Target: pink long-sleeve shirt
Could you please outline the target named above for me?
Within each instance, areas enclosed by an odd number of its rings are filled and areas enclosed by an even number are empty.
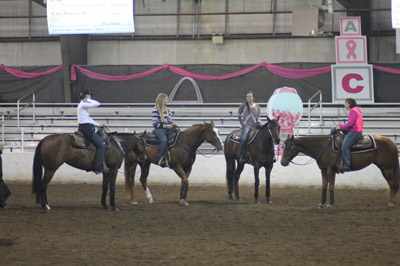
[[[340,130],[347,130],[359,133],[362,133],[363,129],[363,119],[361,110],[357,107],[354,107],[350,110],[347,123],[342,125],[339,125]]]

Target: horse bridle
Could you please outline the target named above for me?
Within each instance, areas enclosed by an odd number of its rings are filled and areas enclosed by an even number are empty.
[[[296,163],[291,160],[289,162],[294,164],[297,165],[307,165],[311,164],[313,160],[318,161],[318,160],[330,145],[330,142],[328,142],[328,143],[324,149],[322,151],[316,158],[317,159],[312,158],[307,162],[303,164],[300,164]]]

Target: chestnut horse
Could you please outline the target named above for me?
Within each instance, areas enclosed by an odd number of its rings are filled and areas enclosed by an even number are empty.
[[[259,204],[259,197],[258,193],[259,187],[259,171],[261,167],[265,167],[266,187],[266,203],[272,203],[270,196],[270,176],[273,166],[274,148],[272,143],[279,144],[280,140],[280,127],[278,123],[279,120],[271,120],[267,117],[268,121],[262,126],[252,142],[247,145],[247,151],[249,152],[254,169],[255,184],[254,193],[255,202]],[[235,188],[235,192],[236,200],[240,200],[239,191],[239,179],[246,163],[239,161],[239,143],[232,141],[231,137],[236,131],[236,130],[227,136],[224,146],[224,152],[227,166],[226,175],[229,200],[232,200],[233,185]],[[236,161],[237,163],[237,169],[236,166]]]
[[[65,163],[79,169],[89,171],[93,170],[93,164],[95,153],[95,149],[85,149],[73,147],[71,141],[71,136],[67,134],[52,134],[42,139],[37,146],[34,157],[33,170],[32,193],[36,195],[36,202],[40,204],[45,212],[49,212],[50,208],[47,201],[47,188],[55,173],[60,166]],[[103,189],[101,199],[101,203],[104,208],[108,209],[106,203],[106,197],[108,189],[108,185],[110,185],[110,204],[113,210],[118,211],[118,207],[115,204],[115,183],[118,172],[126,153],[133,151],[140,156],[144,155],[146,143],[144,135],[140,136],[135,133],[131,134],[127,133],[118,133],[106,134],[102,127],[98,133],[110,146],[105,152],[105,163],[108,169],[103,174]],[[43,167],[45,171],[43,176]]]
[[[326,194],[329,183],[330,203],[325,207],[330,208],[334,203],[334,196],[335,176],[338,171],[337,164],[338,156],[332,149],[332,137],[326,136],[309,136],[296,138],[290,137],[285,141],[283,154],[281,160],[282,166],[287,166],[292,159],[300,152],[316,160],[317,164],[321,171],[322,177],[322,198],[318,208],[323,208],[326,202]],[[375,164],[380,169],[390,188],[390,201],[387,208],[393,208],[395,203],[395,195],[399,189],[400,177],[399,169],[398,150],[396,145],[393,141],[386,137],[377,135],[373,137],[376,144],[376,149],[371,151],[360,153],[352,153],[351,167],[352,171],[359,170],[371,164]]]
[[[189,204],[186,201],[189,185],[188,179],[196,158],[196,152],[199,146],[205,141],[213,145],[218,150],[222,149],[222,142],[219,136],[218,130],[214,125],[213,121],[210,123],[196,124],[181,132],[180,133],[174,147],[169,148],[171,159],[169,166],[181,179],[180,199],[179,203],[184,206]],[[151,205],[153,202],[153,198],[147,185],[147,178],[149,174],[149,170],[152,163],[157,165],[158,159],[158,147],[146,145],[146,160],[141,161],[134,152],[128,153],[125,157],[125,191],[130,198],[132,204],[136,204],[134,197],[134,180],[137,163],[141,168],[141,172],[140,181],[148,199]]]

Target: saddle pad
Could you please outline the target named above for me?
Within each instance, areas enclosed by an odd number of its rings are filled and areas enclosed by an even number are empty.
[[[172,129],[167,129],[167,133],[168,145],[169,148],[175,146],[178,139],[179,133],[180,135],[180,130],[176,128]],[[147,145],[155,147],[158,147],[160,144],[160,142],[157,136],[154,132],[154,129],[152,132],[145,135],[145,137]]]
[[[232,132],[229,137],[229,140],[236,143],[240,143],[240,140],[242,131],[243,130],[239,129]],[[260,130],[257,130],[253,129],[251,130],[250,130],[247,143],[248,144],[252,143],[255,138],[258,134]]]
[[[351,153],[359,153],[371,151],[376,149],[376,144],[374,139],[372,135],[363,135],[359,140],[354,143],[350,149]],[[332,136],[332,148],[334,152],[338,152],[338,147],[337,140],[338,142],[337,136]]]

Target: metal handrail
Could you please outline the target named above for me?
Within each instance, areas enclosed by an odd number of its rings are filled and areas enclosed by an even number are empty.
[[[20,111],[25,108],[32,104],[33,110],[33,123],[35,123],[35,93],[29,93],[23,97],[18,99],[17,104],[17,120],[18,130],[20,127]],[[33,97],[31,98],[33,98],[32,102],[28,103],[27,105],[20,108],[20,101],[32,95]]]
[[[4,145],[5,136],[4,136],[5,134],[4,122],[5,123],[4,115],[3,113],[1,114],[2,118],[1,122],[2,132],[1,130],[2,134],[2,142]]]
[[[311,133],[311,113],[319,104],[320,108],[320,125],[322,125],[322,92],[323,91],[319,90],[314,95],[309,98],[308,103],[309,114],[308,115],[308,133]],[[311,108],[311,100],[317,96],[318,94],[320,97],[319,101]]]

